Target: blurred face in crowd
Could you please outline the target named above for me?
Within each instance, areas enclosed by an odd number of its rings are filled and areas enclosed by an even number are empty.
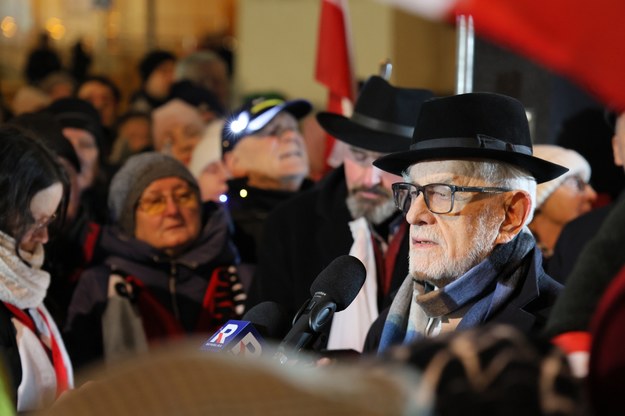
[[[228,188],[227,181],[229,177],[227,170],[222,160],[216,160],[216,161],[209,163],[203,170],[197,179],[200,191],[202,201],[208,201],[221,202],[220,197],[228,192]]]
[[[509,242],[521,229],[530,209],[530,197],[526,192],[518,190],[502,193],[492,194],[472,192],[456,192],[453,199],[453,207],[451,212],[443,214],[435,214],[428,209],[422,192],[412,201],[406,214],[406,219],[410,226],[409,272],[415,278],[429,281],[440,287],[454,280],[465,273],[488,256],[496,245]],[[404,181],[420,186],[437,183],[460,186],[485,187],[497,186],[475,177],[468,162],[449,160],[420,162],[410,167]]]
[[[571,175],[564,179],[560,186],[548,197],[535,215],[536,219],[540,216],[555,224],[562,226],[583,214],[589,212],[592,208],[597,195],[591,185],[586,182],[580,176]]]
[[[80,98],[91,103],[96,109],[100,115],[102,125],[109,127],[113,126],[116,120],[117,114],[117,102],[114,93],[110,88],[110,87],[96,80],[92,80],[84,83],[80,88],[77,94],[78,98]]]
[[[225,63],[217,60],[209,62],[206,62],[199,65],[195,80],[199,84],[215,94],[224,108],[229,108],[230,87],[230,83],[227,71],[227,67]]]
[[[303,137],[299,129],[297,119],[285,111],[279,113],[262,129],[253,135],[246,136],[239,141],[231,152],[226,153],[225,157],[226,165],[234,177],[242,177],[247,176],[249,185],[263,189],[298,190],[309,171],[308,157]]]
[[[187,166],[190,162],[193,150],[200,140],[203,132],[204,126],[199,122],[177,123],[171,127],[168,133],[168,138],[166,142],[164,151]]]
[[[151,133],[151,128],[149,119],[142,117],[131,117],[118,127],[118,137],[122,137],[126,142],[130,151],[134,153],[144,149],[152,144]]]
[[[373,165],[373,161],[382,156],[383,154],[356,147],[351,145],[344,156],[344,169],[348,191],[347,206],[354,219],[364,217],[373,224],[379,224],[397,212],[393,199],[391,184],[401,181],[401,177],[381,170]]]
[[[169,94],[171,86],[174,80],[174,71],[175,65],[174,61],[168,60],[163,62],[151,73],[146,81],[145,88],[146,92],[152,97],[159,99],[165,99]]]
[[[31,200],[30,207],[31,215],[34,221],[20,242],[18,247],[22,250],[30,253],[34,252],[38,245],[47,243],[49,239],[48,228],[49,224],[56,218],[56,214],[63,195],[63,185],[58,182],[36,193]]]
[[[96,139],[89,131],[83,129],[71,127],[65,127],[62,134],[69,140],[78,156],[81,166],[81,171],[78,175],[78,182],[81,192],[93,185],[97,174],[98,166],[99,151]]]
[[[140,198],[135,211],[135,238],[145,242],[153,247],[166,253],[172,257],[181,253],[198,238],[201,227],[201,220],[200,203],[196,193],[187,181],[177,177],[168,177],[153,181],[144,191]]]

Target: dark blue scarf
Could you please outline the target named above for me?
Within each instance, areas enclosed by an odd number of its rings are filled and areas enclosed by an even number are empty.
[[[423,336],[423,331],[428,320],[448,315],[465,306],[470,306],[462,318],[457,328],[462,329],[474,327],[486,321],[510,298],[522,277],[526,275],[532,257],[527,255],[535,246],[535,239],[527,229],[523,229],[511,242],[495,247],[491,255],[456,280],[439,290],[427,291],[424,282],[415,280],[409,275],[400,288],[390,308],[389,314],[384,324],[378,352],[382,352],[393,344],[406,343]]]

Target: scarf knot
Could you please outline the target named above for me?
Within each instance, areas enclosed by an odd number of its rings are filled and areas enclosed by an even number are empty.
[[[432,318],[444,317],[462,308],[468,308],[458,326],[459,329],[469,328],[487,320],[490,315],[497,310],[509,299],[518,283],[524,275],[526,269],[523,264],[525,258],[535,246],[535,241],[529,230],[523,229],[511,242],[495,247],[488,257],[451,283],[438,290],[428,290],[432,286],[428,283],[414,280],[410,275],[404,281],[391,305],[388,316],[384,324],[378,351],[382,352],[393,344],[406,343],[423,336],[428,321]]]

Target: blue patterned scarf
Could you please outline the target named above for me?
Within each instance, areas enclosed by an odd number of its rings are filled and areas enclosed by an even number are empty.
[[[405,279],[391,305],[388,316],[384,324],[378,349],[379,354],[392,345],[410,342],[423,336],[423,332],[429,319],[445,316],[465,306],[471,305],[462,318],[457,328],[464,329],[474,327],[485,321],[509,299],[522,277],[526,275],[531,256],[526,256],[535,246],[535,239],[525,227],[510,243],[497,246],[489,256],[462,276],[439,290],[427,291],[425,282],[414,280],[410,275]]]

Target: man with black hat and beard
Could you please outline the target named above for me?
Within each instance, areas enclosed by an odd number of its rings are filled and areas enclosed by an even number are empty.
[[[392,185],[396,205],[404,214],[410,229],[409,273],[397,293],[389,309],[383,312],[372,326],[364,350],[383,352],[392,346],[452,331],[476,327],[491,322],[510,324],[525,333],[534,333],[543,329],[551,308],[563,286],[544,273],[541,252],[528,229],[535,203],[536,184],[556,178],[566,172],[566,168],[533,156],[528,124],[523,105],[514,98],[492,93],[471,93],[434,99],[424,103],[417,121],[409,150],[390,154],[375,161],[374,165],[383,170],[403,176],[403,182]]]
[[[391,184],[402,178],[382,171],[372,165],[373,160],[390,152],[408,149],[414,123],[422,103],[433,96],[431,91],[420,89],[396,88],[379,76],[371,76],[363,86],[350,118],[330,113],[319,113],[316,118],[325,130],[348,146],[341,166],[330,172],[316,187],[277,207],[266,222],[263,241],[259,249],[259,263],[252,287],[250,304],[270,300],[283,305],[293,315],[309,296],[310,287],[318,274],[337,256],[350,254],[360,259],[366,266],[367,276],[363,289],[348,309],[335,314],[329,334],[322,336],[317,346],[335,350],[361,350],[367,330],[382,308],[390,304],[393,294],[406,275],[408,247],[406,229],[403,219],[393,204]]]

